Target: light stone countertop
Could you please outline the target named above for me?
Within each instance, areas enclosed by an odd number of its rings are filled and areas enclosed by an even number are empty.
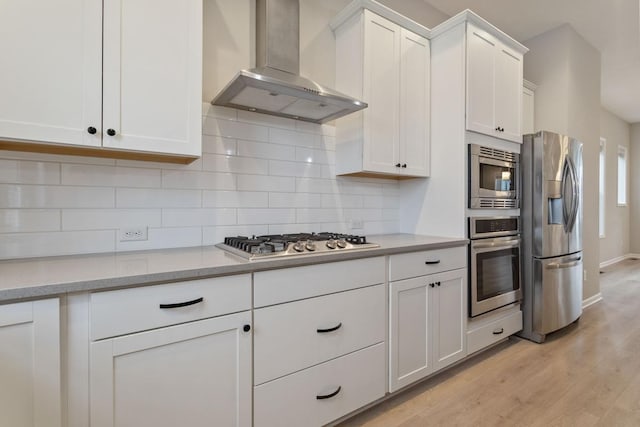
[[[367,236],[368,241],[380,244],[380,248],[318,254],[253,261],[248,261],[213,246],[115,253],[36,258],[0,261],[0,303],[14,302],[20,300],[46,297],[78,292],[115,289],[218,276],[247,273],[258,271],[395,254],[400,253],[467,245],[468,239],[400,234]]]

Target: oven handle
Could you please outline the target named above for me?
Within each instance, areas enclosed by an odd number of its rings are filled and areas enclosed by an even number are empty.
[[[516,239],[511,241],[506,242],[478,243],[472,243],[472,249],[476,249],[491,248],[496,249],[505,248],[509,248],[518,247],[520,244],[520,239]]]
[[[580,262],[581,261],[581,257],[577,257],[577,258],[572,259],[568,262],[562,263],[551,263],[546,266],[546,269],[560,269],[573,267],[577,266]]]

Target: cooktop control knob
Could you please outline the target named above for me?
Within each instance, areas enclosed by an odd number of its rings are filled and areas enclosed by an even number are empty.
[[[303,252],[304,250],[304,244],[302,241],[298,241],[293,245],[293,249],[297,252]]]
[[[330,249],[335,249],[337,245],[337,244],[336,240],[332,239],[331,239],[326,242],[326,246]]]
[[[316,247],[316,245],[314,241],[310,240],[306,242],[305,248],[310,251],[315,251]]]
[[[343,239],[341,239],[337,241],[337,245],[338,247],[343,249],[344,248],[347,246],[347,242]]]

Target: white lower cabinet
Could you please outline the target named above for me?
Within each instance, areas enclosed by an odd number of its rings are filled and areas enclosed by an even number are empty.
[[[261,385],[254,388],[254,426],[259,427],[277,427],[322,426],[384,396],[385,392],[384,366],[385,358],[385,343],[378,344]]]
[[[459,360],[466,356],[467,282],[467,270],[462,268],[449,271],[391,282],[389,286],[390,298],[389,347],[389,391],[394,392]]]
[[[470,321],[467,326],[467,337],[468,353],[472,354],[489,346],[503,340],[521,330],[523,325],[522,312],[519,305],[508,310],[489,313],[481,318]]]
[[[62,422],[61,414],[61,360],[59,299],[54,299],[17,303],[0,306],[0,425],[15,427],[60,427]]]
[[[244,325],[251,326],[251,311],[238,313],[104,340],[91,343],[90,386],[91,427],[136,427],[145,426],[164,427],[187,426],[191,427],[218,426],[251,426],[251,379],[252,375],[251,358],[251,334]]]

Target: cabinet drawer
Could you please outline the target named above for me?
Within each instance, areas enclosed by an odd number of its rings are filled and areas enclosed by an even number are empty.
[[[254,273],[254,307],[260,307],[287,302],[383,283],[385,279],[385,257],[370,258],[284,269]]]
[[[254,311],[254,384],[260,384],[288,374],[365,347],[384,341],[385,337],[385,295],[384,284],[260,309]]]
[[[255,427],[268,426],[319,426],[324,425],[384,396],[385,392],[385,356],[384,342],[376,345],[270,382],[254,388],[254,423]],[[336,392],[339,387],[339,392],[332,397],[327,397]]]
[[[394,255],[390,256],[389,267],[389,280],[393,281],[451,270],[466,267],[467,257],[467,246],[461,246],[448,248]]]
[[[91,293],[90,299],[91,339],[96,340],[154,328],[251,309],[251,276],[247,274],[242,275],[203,279],[167,284],[111,291]],[[170,307],[161,308],[162,304]]]
[[[473,353],[514,334],[522,329],[522,311],[515,311],[507,314],[494,320],[477,327],[471,325],[467,333],[467,344],[468,354]]]

